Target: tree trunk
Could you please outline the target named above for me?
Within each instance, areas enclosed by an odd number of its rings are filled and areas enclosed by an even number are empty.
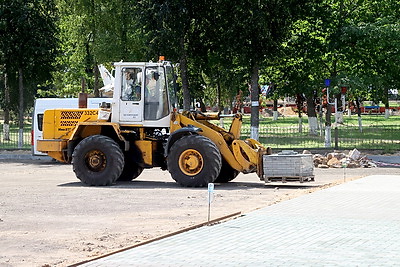
[[[259,138],[259,89],[258,85],[259,77],[259,67],[257,63],[254,63],[252,67],[251,80],[251,126],[250,131],[251,129],[251,133],[250,137],[253,139],[258,140]]]
[[[93,84],[93,95],[96,97],[100,97],[99,87],[99,75],[100,75],[96,60],[95,51],[94,53],[95,48],[94,47],[97,41],[97,34],[96,11],[97,13],[96,6],[96,2],[95,0],[91,0],[91,9],[90,13],[91,27],[92,38],[91,43],[92,41],[92,47],[91,51],[93,55],[92,56],[92,69],[94,81]]]
[[[302,133],[302,116],[301,111],[299,111],[298,118],[298,132],[301,133]]]
[[[121,3],[120,7],[120,11],[117,12],[121,14],[120,17],[120,22],[119,20],[120,29],[119,27],[120,34],[121,50],[119,51],[120,55],[120,58],[125,58],[125,56],[129,54],[128,45],[128,28],[132,25],[129,25],[127,18],[131,15],[130,10],[126,7],[130,5],[131,5],[131,1],[127,0],[122,0]]]
[[[19,79],[19,117],[19,128],[18,143],[18,147],[20,150],[23,146],[23,137],[24,117],[24,95],[23,76],[23,71],[21,67],[18,69]]]
[[[309,134],[312,135],[318,135],[318,123],[316,111],[315,106],[314,98],[312,97],[308,97],[307,100],[307,111],[309,127]]]
[[[100,89],[99,78],[100,74],[98,66],[96,62],[94,64],[94,89],[93,87],[94,92],[92,93],[94,93],[94,97],[100,97],[99,87]]]
[[[92,61],[92,57],[91,53],[90,44],[91,41],[88,39],[85,44],[85,49],[86,53],[85,57],[85,72],[87,75],[87,77],[91,77],[93,74]],[[88,88],[92,87],[91,86],[91,83],[89,78],[88,80]]]
[[[388,90],[386,90],[385,97],[384,96],[385,112],[385,119],[388,119],[390,116],[390,108],[389,101]]]
[[[278,119],[278,114],[279,116],[278,111],[278,101],[279,100],[275,99],[273,101],[273,121],[279,120]]]
[[[296,101],[297,108],[298,112],[298,119],[299,123],[298,124],[299,128],[298,129],[299,133],[302,133],[302,113],[303,103],[303,99],[301,95],[299,94],[297,94]]]
[[[331,148],[331,112],[332,107],[328,102],[326,106],[327,111],[326,112],[325,132],[325,147],[329,148],[330,146]]]
[[[190,99],[189,84],[188,75],[187,58],[187,54],[185,49],[184,38],[182,37],[180,41],[181,51],[180,63],[181,75],[182,82],[183,100],[183,109],[186,110],[190,110]]]
[[[221,112],[223,111],[223,107],[221,99],[221,87],[219,79],[218,78],[217,85],[217,101],[218,111]]]
[[[359,98],[356,98],[356,105],[358,118],[359,130],[361,132],[363,132],[362,122],[361,115],[361,111]]]
[[[4,115],[3,134],[3,140],[5,141],[9,141],[10,139],[9,125],[10,119],[10,112],[9,108],[10,102],[10,94],[8,82],[8,77],[6,72],[4,75],[4,96],[5,100],[4,107]]]
[[[323,136],[323,128],[324,130],[323,123],[323,107],[322,103],[318,105],[318,111],[319,123],[318,127],[320,131],[320,136]]]
[[[206,112],[206,110],[207,112],[206,107],[204,102],[201,98],[199,99],[200,107],[201,112]]]

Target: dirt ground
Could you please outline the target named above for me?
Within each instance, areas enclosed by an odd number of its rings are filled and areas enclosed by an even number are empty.
[[[96,257],[207,221],[208,213],[207,188],[182,188],[173,181],[168,172],[157,169],[145,170],[141,176],[132,182],[121,182],[109,187],[85,187],[76,179],[71,166],[53,162],[36,160],[26,161],[11,161],[2,160],[0,164],[1,185],[0,190],[0,266],[66,266]],[[361,169],[315,169],[315,182],[298,185],[286,185],[275,183],[267,186],[254,174],[240,175],[234,181],[227,184],[215,184],[214,200],[211,205],[211,220],[238,212],[244,214],[260,208],[332,185],[375,174],[400,174],[400,168],[379,168]]]

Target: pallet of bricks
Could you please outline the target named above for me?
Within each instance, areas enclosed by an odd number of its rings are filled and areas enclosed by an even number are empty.
[[[314,168],[313,159],[311,154],[299,154],[293,151],[283,151],[277,154],[267,155],[263,155],[263,161],[264,179],[265,183],[276,182],[298,182],[302,183],[305,182],[314,181]]]

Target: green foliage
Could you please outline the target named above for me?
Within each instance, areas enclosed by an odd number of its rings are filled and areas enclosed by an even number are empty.
[[[77,0],[73,1],[57,0],[59,10],[61,19],[59,23],[61,46],[62,53],[57,59],[57,68],[54,72],[54,90],[50,92],[41,92],[43,95],[48,94],[62,97],[65,96],[76,96],[81,91],[83,78],[86,82],[86,88],[88,93],[93,93],[95,88],[95,74],[94,69],[99,64],[104,64],[110,67],[110,63],[123,60],[126,61],[142,61],[149,60],[144,56],[145,46],[145,39],[140,37],[139,29],[135,26],[134,6],[131,1],[125,0],[108,1],[88,0]]]
[[[324,86],[323,82],[327,77],[332,80],[331,93],[338,93],[342,85],[349,86],[348,99],[365,99],[387,102],[387,89],[400,88],[400,47],[399,0],[321,0],[317,1],[271,0],[250,1],[246,0],[204,0],[194,1],[172,0],[141,0],[132,2],[127,0],[21,0],[9,1],[1,0],[0,25],[1,34],[0,47],[1,66],[6,66],[11,88],[11,101],[13,110],[17,108],[17,72],[19,65],[24,67],[25,89],[29,98],[25,100],[27,105],[31,104],[34,96],[76,96],[81,89],[82,78],[86,80],[87,92],[92,93],[102,85],[96,84],[96,64],[104,64],[111,68],[110,63],[116,61],[138,61],[157,60],[159,55],[164,55],[167,59],[185,66],[181,87],[184,87],[186,77],[191,99],[201,99],[208,105],[230,105],[235,95],[241,90],[247,95],[252,73],[256,65],[260,71],[260,84],[274,83],[275,92],[270,98],[277,99],[286,95],[304,94],[309,97]],[[57,44],[60,52],[55,60]]]
[[[51,0],[22,0],[8,1],[2,0],[0,6],[0,62],[8,78],[8,84],[10,88],[10,108],[14,110],[18,110],[18,102],[21,97],[25,96],[22,100],[25,106],[31,106],[35,95],[38,88],[44,88],[50,84],[52,79],[51,72],[54,66],[54,60],[57,54],[57,48],[58,42],[55,36],[58,30],[56,26],[56,22],[58,18],[55,3]],[[18,89],[19,85],[18,81],[19,77],[18,73],[23,74],[23,85],[24,95],[20,95]],[[0,85],[4,90],[4,82]]]
[[[378,101],[386,101],[388,88],[399,88],[399,65],[395,62],[399,61],[399,46],[400,36],[398,14],[399,2],[391,0],[383,1],[368,1],[326,0],[319,4],[315,3],[310,13],[293,24],[291,39],[283,44],[284,49],[277,62],[272,62],[277,66],[267,73],[278,84],[283,84],[281,94],[305,93],[310,96],[313,90],[319,90],[324,86],[323,81],[327,78],[331,79],[331,89],[333,94],[340,92],[340,86],[346,86],[350,88],[349,95],[354,100],[356,97]]]

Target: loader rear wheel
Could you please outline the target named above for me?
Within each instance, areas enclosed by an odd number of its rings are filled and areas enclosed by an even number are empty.
[[[112,139],[106,136],[98,135],[93,135],[82,140],[76,147],[73,153],[73,169],[78,179],[80,179],[83,184],[92,185],[98,186],[103,185],[110,185],[115,182],[122,172],[124,164],[124,156],[122,151],[116,142]]]
[[[209,139],[203,136],[195,135],[188,135],[190,136],[185,136],[175,142],[171,148],[167,161],[169,171],[173,179],[181,185],[187,187],[202,187],[215,181],[221,169],[221,155],[216,145]]]
[[[120,176],[117,180],[120,181],[131,181],[136,178],[142,173],[143,169],[143,167],[140,167],[136,161],[135,162],[133,153],[126,153],[124,157],[124,160],[125,162],[123,170]]]
[[[221,170],[219,175],[215,181],[217,183],[226,183],[233,180],[234,179],[238,176],[239,173],[240,172],[234,169],[223,159],[222,164]]]

